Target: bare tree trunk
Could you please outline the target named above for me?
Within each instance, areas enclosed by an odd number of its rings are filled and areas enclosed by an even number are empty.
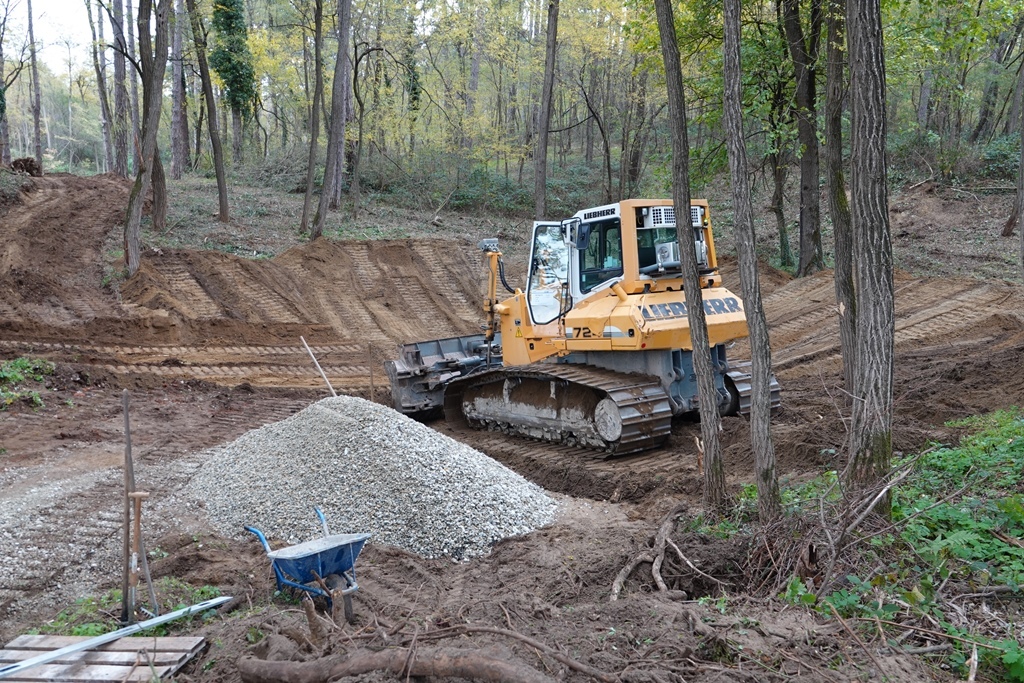
[[[1020,229],[1020,263],[1022,276],[1024,276],[1024,114],[1019,114],[1018,128],[1021,139],[1021,154],[1019,163],[1016,195],[1011,214],[1006,223],[1002,232],[1002,236],[1007,237],[1012,236],[1015,229]],[[1024,64],[1019,73],[1017,88],[1019,92],[1024,90]]]
[[[801,176],[800,203],[800,246],[797,276],[806,276],[824,268],[820,226],[820,195],[819,160],[816,115],[816,67],[819,37],[821,32],[821,0],[811,0],[809,35],[805,35],[800,21],[798,0],[784,0],[784,26],[789,49],[794,66],[797,85],[796,94],[798,137],[801,148],[800,159]]]
[[[351,0],[340,0],[338,10],[339,47],[335,64],[335,73],[332,85],[331,116],[329,127],[324,182],[310,234],[311,239],[316,239],[322,235],[329,203],[333,203],[334,194],[340,195],[341,175],[344,167],[345,109],[345,96],[347,92],[348,84],[345,78],[348,46],[348,34],[351,22]]]
[[[243,163],[243,123],[240,109],[231,108],[232,124],[232,140],[233,162],[237,165]]]
[[[114,172],[123,177],[128,177],[128,92],[126,86],[126,64],[127,46],[124,33],[123,0],[113,0],[112,28],[114,43],[114,111],[113,132],[114,158]]]
[[[677,236],[681,257],[687,313],[691,336],[693,363],[698,385],[699,405],[705,462],[704,506],[710,511],[719,511],[724,507],[726,500],[724,468],[719,436],[720,420],[708,335],[691,228],[690,224],[689,155],[683,82],[671,0],[654,0],[665,68],[672,142],[672,166],[673,200],[677,222]]]
[[[158,146],[154,151],[152,170],[152,194],[153,198],[151,214],[153,231],[157,233],[164,233],[168,227],[166,219],[168,203],[165,171]],[[172,0],[167,0],[169,4]]]
[[[216,107],[206,54],[206,35],[197,9],[195,0],[186,0],[196,49],[196,53],[206,106],[209,133],[213,155],[218,188],[219,208],[218,218],[220,222],[226,223],[230,221],[223,151],[217,125],[217,118]]]
[[[929,114],[931,110],[931,96],[933,79],[933,75],[931,69],[926,69],[922,75],[919,99],[917,110],[917,124],[920,131],[923,132],[928,129],[929,118]]]
[[[305,194],[300,226],[300,232],[305,233],[309,228],[309,222],[318,152],[319,123],[320,109],[323,92],[322,59],[322,26],[323,4],[322,0],[314,0],[314,57],[315,83],[313,103],[311,115],[311,125],[312,133],[310,141],[307,170]]]
[[[11,162],[10,136],[9,123],[5,106],[3,110],[0,114],[0,163],[6,166],[10,166]],[[0,38],[0,87],[2,87],[5,80],[2,41]],[[5,89],[5,98],[6,96],[6,87]]]
[[[851,71],[851,213],[855,258],[854,277],[857,296],[857,351],[851,436],[851,465],[848,475],[854,487],[869,487],[877,484],[889,474],[892,451],[892,420],[894,353],[894,302],[892,253],[888,211],[887,176],[885,149],[886,135],[885,66],[883,49],[880,0],[860,0],[847,5],[847,21]],[[888,515],[890,509],[888,497],[876,508],[880,514]]]
[[[33,87],[33,101],[32,108],[34,132],[34,152],[38,170],[43,171],[40,118],[41,112],[41,100],[37,61],[37,49],[34,36],[32,2],[27,0],[28,22],[29,41],[31,46],[31,52],[30,56]]]
[[[1024,77],[1020,77],[1024,70],[1024,58],[1018,66],[1018,80],[1015,88],[1008,118],[1004,128],[1004,135],[1009,135],[1018,131],[1022,125],[1024,108]]]
[[[546,178],[548,142],[557,47],[557,30],[559,10],[559,0],[548,0],[548,11],[545,68],[541,104],[539,113],[537,146],[535,154],[535,186],[534,190],[535,218],[539,220],[545,217],[547,211],[546,200]]]
[[[128,73],[128,79],[131,86],[131,115],[133,140],[132,145],[135,170],[137,175],[140,162],[141,148],[140,113],[139,107],[138,74],[137,68],[129,68]],[[126,0],[126,13],[125,20],[127,28],[127,39],[128,53],[131,61],[137,63],[136,46],[134,31],[133,12],[133,0]]]
[[[777,151],[767,155],[772,169],[773,185],[773,191],[771,209],[776,218],[777,229],[779,234],[780,256],[780,265],[785,269],[793,266],[793,256],[790,244],[788,227],[785,216],[784,207],[784,197],[785,181],[787,174],[787,168],[783,160],[784,158],[781,152]]]
[[[183,62],[183,37],[186,17],[183,0],[175,0],[172,49],[172,113],[171,136],[171,176],[176,180],[181,178],[185,170],[190,167],[188,121]]]
[[[155,47],[150,32],[150,20],[152,12],[152,0],[141,0],[138,16],[140,43],[139,55],[143,81],[143,108],[142,137],[136,179],[129,198],[125,231],[125,253],[129,274],[133,275],[138,270],[140,263],[140,228],[143,205],[151,185],[157,150],[157,141],[162,103],[164,75],[168,53],[168,28],[171,0],[159,0],[156,10]]]
[[[776,458],[771,432],[771,355],[767,325],[761,298],[746,151],[742,125],[740,0],[725,0],[723,60],[724,76],[724,104],[723,111],[732,188],[735,232],[745,313],[749,330],[752,361],[751,380],[751,443],[755,457],[755,473],[758,495],[759,520],[764,525],[781,515],[781,501],[776,468]]]
[[[828,200],[833,229],[835,245],[834,285],[839,315],[839,334],[844,373],[844,382],[847,392],[853,392],[854,367],[856,348],[856,305],[853,268],[853,238],[842,163],[842,112],[845,89],[844,76],[845,57],[842,48],[844,41],[845,0],[826,0],[827,66],[827,86],[825,108],[825,153]]]
[[[100,58],[100,48],[104,48],[102,39],[97,37],[97,32],[92,10],[92,0],[85,0],[92,41],[91,51],[93,60],[94,69],[97,79],[97,86],[101,109],[101,125],[104,147],[104,170],[108,169],[113,161],[113,153],[111,133],[111,115],[109,99],[107,95],[105,67]],[[103,20],[102,12],[98,17],[101,27]]]

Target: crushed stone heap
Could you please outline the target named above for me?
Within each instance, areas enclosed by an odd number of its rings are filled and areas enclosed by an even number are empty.
[[[248,536],[242,526],[253,525],[269,536],[294,544],[323,534],[312,508],[322,507],[332,533],[371,532],[374,541],[396,546],[428,558],[445,557],[461,560],[487,553],[494,542],[542,527],[553,520],[556,503],[539,487],[485,455],[384,406],[354,397],[341,396],[321,400],[287,419],[250,431],[231,443],[206,451],[204,463],[190,484],[190,493],[204,503],[211,523],[224,534],[238,538]]]

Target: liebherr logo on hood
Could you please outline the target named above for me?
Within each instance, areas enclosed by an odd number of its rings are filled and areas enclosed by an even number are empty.
[[[688,314],[687,307],[684,302],[671,302],[667,303],[646,305],[641,307],[643,318],[651,320],[660,320],[684,317]],[[730,313],[742,313],[742,308],[738,299],[734,297],[719,298],[703,300],[703,305],[706,315],[714,315]]]

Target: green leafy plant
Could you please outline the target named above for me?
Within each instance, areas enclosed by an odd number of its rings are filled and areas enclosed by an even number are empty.
[[[18,402],[25,402],[34,407],[43,407],[43,401],[39,392],[35,387],[25,386],[27,382],[38,384],[45,381],[46,376],[51,375],[54,370],[54,364],[47,361],[38,359],[18,358],[0,363],[0,411]]]

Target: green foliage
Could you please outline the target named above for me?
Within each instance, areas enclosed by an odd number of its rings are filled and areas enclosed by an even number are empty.
[[[949,426],[972,430],[956,447],[934,447],[914,460],[906,459],[897,466],[913,464],[914,472],[892,492],[892,517],[896,524],[891,534],[872,538],[862,565],[877,567],[870,576],[848,575],[840,587],[826,595],[814,596],[798,577],[794,577],[781,597],[792,604],[813,604],[825,616],[831,616],[833,610],[841,616],[889,620],[904,609],[930,620],[955,637],[989,647],[981,660],[988,666],[1003,669],[1004,679],[1024,683],[1024,653],[1015,639],[997,641],[957,629],[949,621],[936,594],[946,582],[979,587],[1001,585],[1017,589],[1024,585],[1024,550],[1012,541],[1024,535],[1024,495],[1020,491],[1024,475],[1024,418],[1016,408],[956,422]],[[810,501],[814,493],[832,495],[835,473],[830,473],[818,480],[802,485],[803,494],[783,489],[788,511],[799,509],[793,501]],[[967,659],[959,649],[949,659],[953,665],[962,667]],[[882,552],[889,559],[878,565]]]
[[[52,635],[97,636],[120,628],[120,624],[114,614],[120,610],[121,594],[120,590],[113,590],[99,596],[87,596],[79,599],[52,619],[34,630],[37,634]]]
[[[982,165],[981,174],[987,178],[1006,180],[1015,180],[1020,166],[1021,140],[1018,134],[997,137],[986,145],[981,152]]]
[[[231,110],[241,112],[244,117],[248,118],[256,98],[256,78],[253,55],[247,41],[247,29],[243,0],[217,0],[214,5],[212,26],[216,34],[215,46],[209,56],[209,64],[217,73],[226,86],[225,98]]]
[[[44,404],[37,388],[23,386],[27,383],[41,383],[45,381],[45,377],[52,374],[54,370],[53,363],[39,359],[18,358],[0,363],[0,410],[3,410],[15,403],[24,401],[35,407],[42,407]]]

